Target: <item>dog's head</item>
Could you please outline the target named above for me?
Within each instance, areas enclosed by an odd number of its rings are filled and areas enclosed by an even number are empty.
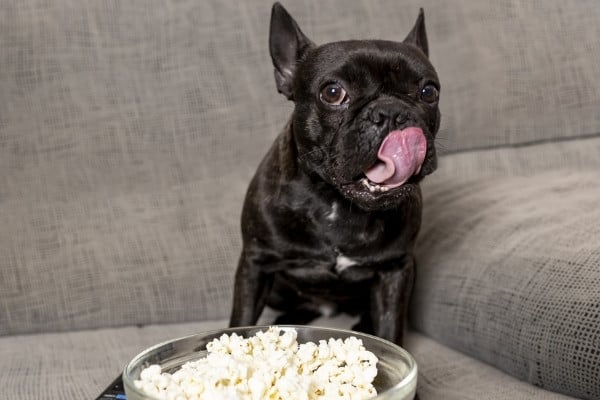
[[[436,72],[428,59],[428,49],[423,10],[421,10],[414,27],[402,42],[375,40],[340,41],[317,46],[303,34],[295,21],[279,3],[275,3],[272,12],[269,43],[271,55],[275,68],[277,90],[295,103],[291,126],[301,168],[312,176],[316,176],[334,186],[344,197],[366,211],[390,209],[398,206],[423,178],[435,170],[437,163],[434,141],[440,122],[438,103],[440,86]]]

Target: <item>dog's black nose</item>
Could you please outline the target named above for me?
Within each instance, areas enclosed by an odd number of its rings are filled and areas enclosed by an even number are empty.
[[[406,123],[409,118],[408,112],[401,109],[398,105],[394,104],[380,104],[375,106],[369,111],[368,116],[369,120],[375,124],[380,126],[393,125],[389,128],[396,128],[401,126]]]

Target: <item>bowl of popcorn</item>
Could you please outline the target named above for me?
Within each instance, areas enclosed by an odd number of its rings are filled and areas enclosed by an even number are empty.
[[[188,336],[159,344],[140,353],[127,366],[122,374],[127,400],[216,400],[361,400],[414,399],[417,379],[417,366],[412,356],[404,349],[390,342],[377,337],[347,330],[306,326],[258,326],[225,329]]]

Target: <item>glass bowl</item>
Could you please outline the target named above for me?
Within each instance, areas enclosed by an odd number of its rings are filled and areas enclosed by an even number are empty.
[[[342,339],[352,336],[361,339],[366,349],[374,353],[379,359],[377,365],[378,373],[373,383],[378,393],[372,400],[411,400],[415,396],[417,380],[417,365],[412,356],[404,349],[386,340],[370,335],[348,330],[310,326],[280,325],[282,329],[296,329],[298,343],[315,342],[331,338]],[[134,386],[134,381],[139,380],[141,371],[150,365],[157,364],[161,366],[163,372],[173,372],[186,362],[206,357],[206,345],[213,340],[224,334],[230,335],[235,333],[243,337],[254,336],[257,332],[267,330],[269,326],[254,326],[223,329],[200,333],[168,341],[154,346],[142,352],[127,364],[123,372],[123,380],[125,392],[128,400],[154,400],[154,397],[149,396]]]

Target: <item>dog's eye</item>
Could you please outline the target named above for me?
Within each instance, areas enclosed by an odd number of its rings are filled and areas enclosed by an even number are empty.
[[[439,92],[437,88],[432,84],[426,84],[421,90],[421,99],[426,102],[429,103],[434,103],[438,101],[439,97]]]
[[[349,102],[349,97],[346,91],[343,87],[336,83],[332,83],[327,85],[321,90],[320,94],[320,98],[323,103],[330,105],[337,106],[345,104]]]

